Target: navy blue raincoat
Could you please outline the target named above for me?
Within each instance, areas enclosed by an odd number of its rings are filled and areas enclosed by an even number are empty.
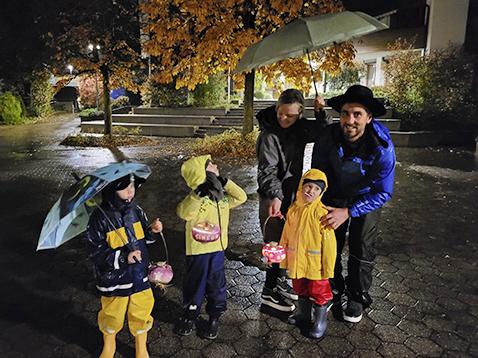
[[[144,211],[133,202],[127,203],[117,200],[109,202],[104,202],[101,207],[103,211],[96,209],[91,215],[87,229],[88,249],[95,266],[96,286],[102,296],[128,296],[151,287],[148,278],[148,267],[150,260],[146,245],[155,241],[155,235],[149,231],[149,225]],[[142,257],[142,261],[138,263],[128,264],[127,259],[129,252],[140,249]]]

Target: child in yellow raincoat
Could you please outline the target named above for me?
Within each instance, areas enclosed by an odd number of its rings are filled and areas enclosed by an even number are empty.
[[[201,310],[201,304],[206,296],[207,302],[206,311],[209,316],[209,320],[207,326],[202,334],[206,339],[215,339],[218,331],[218,320],[220,316],[226,309],[226,281],[224,267],[224,251],[227,247],[228,241],[229,210],[245,202],[247,198],[246,193],[236,184],[232,180],[220,177],[217,165],[212,162],[210,154],[191,158],[182,164],[181,173],[187,184],[192,190],[178,206],[177,211],[178,216],[186,221],[186,271],[183,290],[184,313],[180,320],[176,330],[179,335],[190,335]]]
[[[288,269],[288,275],[292,279],[293,289],[299,295],[298,308],[294,314],[289,317],[288,321],[292,324],[310,324],[313,309],[313,325],[308,334],[313,338],[320,339],[325,335],[327,324],[327,312],[331,305],[333,296],[328,278],[333,278],[337,250],[334,230],[321,224],[321,218],[329,213],[320,200],[327,187],[327,177],[321,170],[311,169],[304,174],[301,179],[294,204],[288,209],[286,221],[280,243],[286,250],[286,259],[281,262],[281,267]]]

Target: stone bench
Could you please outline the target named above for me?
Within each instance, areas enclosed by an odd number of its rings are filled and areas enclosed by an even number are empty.
[[[133,114],[138,114],[161,115],[188,115],[207,116],[211,116],[226,115],[226,108],[211,108],[189,107],[180,107],[176,108],[170,107],[135,107],[131,110]]]
[[[145,114],[113,114],[112,117],[113,122],[133,123],[156,124],[186,125],[208,125],[214,122],[214,117],[204,116],[180,115],[170,115],[162,114],[164,115],[155,114],[157,115]]]

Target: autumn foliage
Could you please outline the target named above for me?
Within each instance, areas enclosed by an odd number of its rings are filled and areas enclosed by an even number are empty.
[[[144,44],[144,50],[155,58],[153,74],[156,81],[163,83],[169,83],[176,79],[176,87],[186,87],[192,90],[198,84],[206,82],[211,74],[226,72],[235,68],[245,50],[251,45],[281,27],[299,17],[344,11],[341,1],[332,0],[147,0],[140,5],[143,15],[142,28],[148,39]],[[306,58],[298,58],[279,62],[261,69],[266,79],[271,81],[282,74],[297,87],[308,90],[313,79]],[[351,43],[345,43],[311,53],[311,57],[316,65],[315,72],[315,79],[320,80],[321,72],[326,71],[332,74],[339,72],[341,64],[353,61],[355,51]],[[234,77],[238,86],[242,83],[240,74]]]

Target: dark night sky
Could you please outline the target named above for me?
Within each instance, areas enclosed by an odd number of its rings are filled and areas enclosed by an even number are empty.
[[[379,15],[384,13],[398,8],[402,8],[411,6],[422,3],[425,3],[425,0],[341,0],[347,10],[356,11],[360,11],[364,12],[373,16]]]

